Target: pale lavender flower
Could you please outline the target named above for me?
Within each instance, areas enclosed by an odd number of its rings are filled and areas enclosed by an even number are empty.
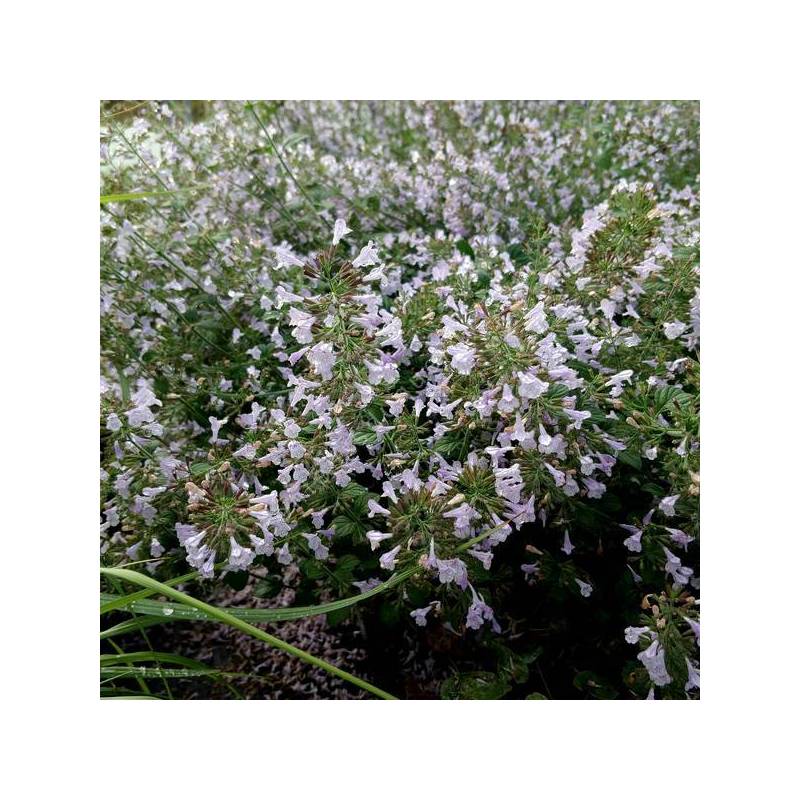
[[[475,353],[475,349],[465,344],[462,343],[447,347],[447,353],[452,356],[451,366],[460,374],[467,375],[471,373],[474,367],[476,358]]]
[[[352,230],[348,228],[344,219],[336,218],[334,226],[334,230],[332,242],[333,245],[337,245],[345,235],[352,232]]]
[[[520,503],[520,495],[523,485],[519,464],[515,463],[514,465],[508,468],[497,468],[495,471],[495,490],[498,496],[503,497],[514,504]]]
[[[693,573],[691,568],[682,566],[680,559],[676,556],[667,548],[662,546],[664,552],[666,557],[665,570],[667,574],[671,576],[676,584],[683,585],[687,584]]]
[[[359,254],[352,262],[353,266],[357,268],[374,265],[379,263],[377,248],[371,240],[370,240],[368,244],[362,248]]]
[[[503,387],[501,399],[497,403],[498,410],[505,413],[509,413],[519,406],[519,401],[514,394],[510,385],[506,383]]]
[[[542,395],[549,387],[549,383],[543,381],[538,378],[533,370],[529,370],[526,372],[517,372],[518,384],[518,392],[520,397],[530,399],[535,399]]]
[[[443,584],[454,583],[461,588],[466,590],[468,582],[468,575],[467,568],[463,561],[457,558],[443,560],[441,559],[435,559],[435,565],[438,571],[438,575],[439,581]],[[428,563],[430,564],[430,558]]]
[[[467,552],[483,564],[484,569],[489,570],[493,559],[493,553],[490,551],[481,551],[471,547]]]
[[[630,626],[625,629],[625,641],[630,644],[637,644],[643,636],[651,636],[652,632],[649,627],[645,626],[640,627]]]
[[[457,507],[449,511],[443,513],[442,516],[446,518],[450,518],[454,520],[454,527],[459,534],[463,535],[469,531],[473,520],[479,518],[479,515],[468,503],[464,502]]]
[[[680,494],[664,497],[659,503],[659,510],[667,516],[671,517],[675,515],[675,511],[674,508],[676,503],[680,497]]]
[[[422,608],[415,609],[410,612],[410,615],[414,620],[418,626],[423,627],[427,625],[427,615],[433,607],[429,605]]]
[[[327,559],[329,552],[328,547],[323,544],[318,534],[303,533],[302,535],[306,540],[310,549],[317,560],[323,560]]]
[[[368,517],[371,518],[378,514],[385,516],[390,516],[390,511],[379,504],[373,499],[368,499]]]
[[[643,531],[633,525],[622,524],[619,526],[631,534],[631,535],[623,541],[623,545],[632,552],[641,552],[642,550],[641,539]]]
[[[587,411],[581,411],[567,408],[563,409],[564,414],[570,418],[573,422],[568,426],[568,430],[572,428],[577,430],[581,430],[583,422],[587,420],[591,417],[591,412]]]
[[[379,560],[381,568],[392,571],[395,569],[396,564],[396,560],[402,546],[399,545],[381,556]]]
[[[332,368],[336,361],[337,357],[332,344],[328,342],[321,342],[310,348],[306,354],[306,358],[312,365],[315,372],[321,376],[323,380],[330,380],[332,377]]]
[[[276,304],[279,309],[283,307],[284,304],[301,303],[305,300],[302,296],[289,292],[283,286],[279,285],[275,288]],[[302,266],[302,262],[297,259],[297,265]]]
[[[612,397],[617,397],[622,393],[624,384],[630,384],[633,374],[633,370],[628,369],[619,372],[611,376],[604,384],[605,387],[612,387],[610,393]]]
[[[694,537],[690,536],[680,529],[672,528],[665,526],[665,530],[669,531],[671,540],[677,544],[683,547],[685,551],[688,549],[688,544],[694,541]]]
[[[638,654],[637,658],[640,660],[647,670],[651,680],[656,686],[663,686],[671,683],[672,679],[666,670],[665,661],[665,652],[658,638],[654,638],[652,642],[648,648]]]
[[[688,678],[684,688],[687,692],[694,688],[700,689],[700,672],[688,658],[686,658],[687,672],[687,676]]]
[[[531,309],[525,314],[524,321],[524,327],[526,331],[541,334],[545,333],[549,327],[544,309],[544,302],[540,301]]]
[[[366,538],[370,543],[372,552],[377,549],[382,541],[392,538],[392,534],[383,532],[376,530],[367,531]]]
[[[255,444],[251,443],[248,443],[231,454],[234,457],[252,461],[257,455],[257,448]]]
[[[685,331],[687,327],[685,323],[678,321],[674,321],[669,323],[664,323],[663,327],[665,335],[668,339],[673,340],[680,336]]]
[[[372,400],[375,394],[375,390],[370,385],[366,384],[355,383],[354,385],[359,393],[361,407],[366,407]]]
[[[499,633],[500,629],[495,620],[493,610],[485,603],[483,599],[470,584],[469,587],[472,594],[472,602],[468,610],[466,620],[466,627],[472,629],[477,630],[481,628],[486,621],[492,622],[492,629]]]
[[[232,571],[242,570],[247,568],[251,564],[255,557],[255,553],[249,548],[241,546],[233,536],[229,537],[230,549],[228,559],[228,568]]]
[[[209,422],[212,430],[212,434],[210,441],[213,445],[219,441],[218,435],[221,428],[228,422],[228,418],[218,419],[212,416],[213,417],[209,417]]]
[[[283,247],[275,247],[274,250],[279,267],[294,266],[303,266],[304,262],[293,253],[289,248]]]
[[[688,617],[684,617],[684,621],[688,624],[693,634],[698,645],[700,644],[700,623],[698,620]]]

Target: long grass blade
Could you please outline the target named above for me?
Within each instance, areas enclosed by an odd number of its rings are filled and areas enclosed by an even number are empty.
[[[312,606],[266,609],[224,608],[226,612],[237,619],[253,623],[266,622],[279,622],[326,614],[357,604],[397,586],[416,572],[419,569],[415,567],[396,574],[380,585],[360,594],[323,604]],[[134,599],[125,604],[126,609],[149,616],[162,617],[164,622],[175,620],[210,620],[212,616],[195,608],[190,608],[180,603],[172,603],[142,599]],[[105,603],[100,610],[115,603],[113,595],[103,594],[100,599]],[[135,595],[127,595],[129,599]]]
[[[392,695],[346,671],[239,619],[226,611],[207,604],[143,574],[120,568],[101,568],[101,574],[109,577],[113,577],[150,589],[154,593],[158,592],[179,602],[209,615],[211,619],[227,624],[298,658],[330,673],[382,699],[397,699]]]

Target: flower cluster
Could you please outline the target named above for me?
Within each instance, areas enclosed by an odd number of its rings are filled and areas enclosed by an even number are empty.
[[[106,194],[142,193],[139,200],[105,203],[101,210],[102,448],[101,552],[106,563],[143,560],[161,576],[190,567],[209,580],[262,567],[276,574],[299,566],[302,579],[334,596],[372,589],[392,578],[412,632],[439,626],[450,634],[504,641],[511,630],[532,637],[533,620],[519,619],[519,593],[586,616],[614,595],[628,598],[607,647],[623,665],[620,690],[637,697],[695,697],[699,687],[699,218],[696,105],[662,103],[466,103],[212,104],[202,122],[186,120],[179,106],[154,104],[122,122],[113,119],[102,131],[102,177]]]

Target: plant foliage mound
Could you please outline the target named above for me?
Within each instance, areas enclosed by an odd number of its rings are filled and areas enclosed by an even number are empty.
[[[102,692],[181,697],[185,681],[221,682],[236,696],[236,677],[180,654],[153,650],[149,636],[164,641],[179,622],[204,619],[226,624],[343,679],[368,696],[471,698],[694,698],[699,696],[699,112],[693,103],[365,102],[149,103],[104,103],[101,113],[101,560],[103,619]],[[271,622],[321,614],[370,654],[362,678],[268,632]],[[263,605],[288,585],[295,591],[291,606]],[[215,604],[224,586],[255,601]]]

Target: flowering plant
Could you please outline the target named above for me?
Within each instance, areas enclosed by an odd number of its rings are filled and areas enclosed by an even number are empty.
[[[458,697],[697,698],[699,690],[699,262],[698,107],[691,103],[302,103],[286,103],[108,106],[101,125],[101,555],[104,611],[132,615],[103,638],[166,636],[178,619],[213,619],[235,625],[375,695]],[[382,674],[374,655],[363,671],[382,678],[380,689],[250,624],[321,616],[364,649],[390,652],[395,672]],[[235,688],[235,678],[193,661],[180,672],[163,652],[136,673],[123,647],[104,661],[108,692],[152,691],[148,678],[173,686],[201,675]],[[269,600],[289,588],[295,602],[282,608]]]

